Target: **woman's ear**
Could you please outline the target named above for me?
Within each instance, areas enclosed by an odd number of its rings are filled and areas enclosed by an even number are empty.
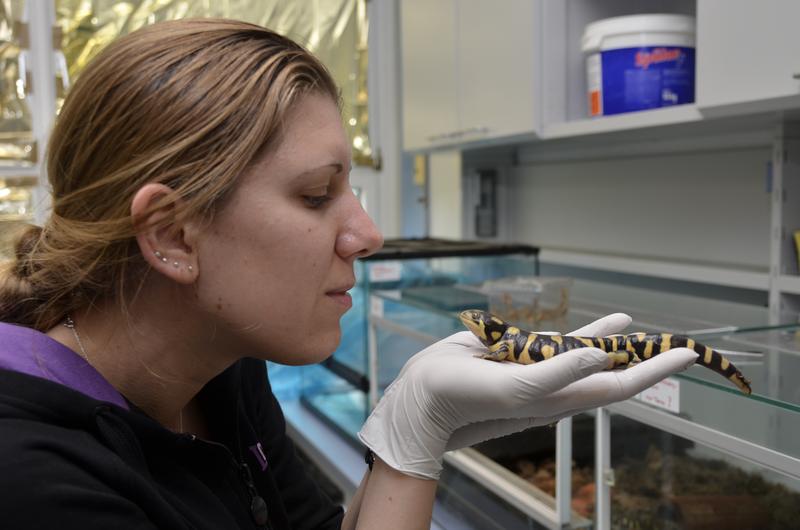
[[[136,233],[137,242],[145,260],[154,270],[181,284],[191,284],[197,279],[198,271],[197,245],[195,240],[197,232],[192,223],[178,215],[178,199],[169,200],[175,192],[166,185],[155,183],[148,183],[138,190],[131,203],[131,213]]]

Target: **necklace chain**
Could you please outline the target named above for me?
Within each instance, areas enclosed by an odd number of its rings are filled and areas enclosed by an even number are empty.
[[[68,315],[65,320],[64,326],[68,328],[72,331],[73,335],[77,342],[80,349],[81,355],[87,362],[91,364],[88,357],[87,353],[76,327],[74,320]]]
[[[90,362],[83,343],[77,330],[77,326],[71,316],[67,315],[63,325],[72,331],[72,333],[80,349],[80,353],[83,358],[87,363],[92,364]],[[182,415],[183,409],[181,408],[179,412],[179,432],[184,432],[183,425],[183,419]]]

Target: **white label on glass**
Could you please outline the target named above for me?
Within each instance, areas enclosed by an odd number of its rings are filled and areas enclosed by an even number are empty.
[[[369,273],[369,282],[382,282],[397,281],[401,279],[402,268],[400,263],[396,261],[389,261],[385,262],[378,262],[370,264]]]
[[[378,317],[383,317],[384,311],[383,300],[376,296],[370,296],[370,315]]]
[[[380,290],[381,296],[382,298],[386,298],[394,300],[402,300],[402,292],[399,290]]]
[[[650,405],[676,413],[680,413],[680,382],[674,378],[668,378],[639,393],[636,398]]]

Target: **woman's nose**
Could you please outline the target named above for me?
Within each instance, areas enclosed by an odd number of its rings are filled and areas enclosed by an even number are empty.
[[[343,228],[339,233],[336,243],[336,252],[345,259],[353,259],[370,255],[382,247],[383,243],[383,237],[375,224],[362,207],[355,195],[352,200],[354,205],[347,210]]]

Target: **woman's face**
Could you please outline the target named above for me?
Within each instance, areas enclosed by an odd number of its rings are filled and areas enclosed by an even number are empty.
[[[354,260],[378,250],[383,238],[351,190],[349,180],[351,154],[337,107],[330,97],[317,93],[303,97],[289,114],[281,142],[261,158],[243,175],[234,192],[199,242],[197,290],[200,306],[211,318],[209,338],[239,350],[230,353],[253,356],[287,364],[302,364],[320,361],[331,354],[341,339],[339,320],[352,304],[347,292],[355,283]]]

